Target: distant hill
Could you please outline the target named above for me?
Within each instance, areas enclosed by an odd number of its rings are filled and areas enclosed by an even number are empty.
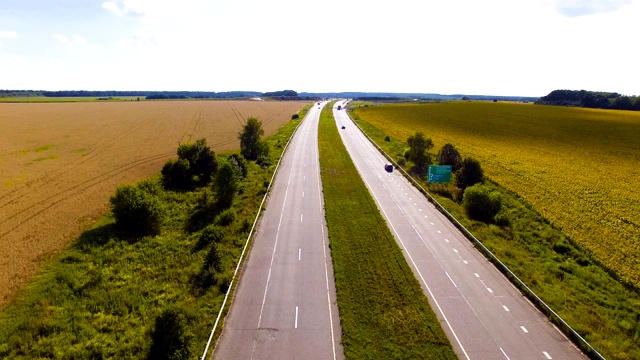
[[[598,92],[582,90],[578,91],[574,90],[555,90],[545,96],[540,98],[535,104],[565,106],[571,106],[593,108],[627,110],[640,110],[640,97],[634,96],[626,96],[613,92]]]

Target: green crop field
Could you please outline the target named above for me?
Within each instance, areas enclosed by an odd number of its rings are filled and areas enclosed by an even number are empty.
[[[624,281],[640,287],[640,172],[640,113],[635,112],[556,107],[508,103],[450,102],[429,104],[408,104],[360,107],[353,110],[356,116],[396,138],[404,141],[410,135],[420,130],[433,139],[435,151],[448,142],[456,146],[464,156],[472,156],[480,161],[488,177],[521,196],[574,241],[588,250],[606,267],[613,271]]]

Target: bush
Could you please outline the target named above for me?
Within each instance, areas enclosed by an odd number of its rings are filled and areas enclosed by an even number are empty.
[[[215,180],[215,191],[216,191],[219,204],[225,207],[228,207],[232,205],[234,199],[238,189],[238,185],[236,177],[233,166],[228,162],[224,162],[221,166],[219,171]]]
[[[199,251],[203,249],[213,243],[214,244],[220,242],[224,237],[224,233],[221,228],[213,225],[208,225],[203,231],[198,239],[195,248],[196,251]]]
[[[390,138],[387,134],[387,136],[385,136],[384,141],[386,142],[390,142]]]
[[[299,118],[299,115],[297,114],[293,114],[291,117],[292,120],[295,120]]]
[[[115,193],[110,199],[112,211],[116,220],[116,226],[122,230],[137,235],[144,235],[155,234],[159,232],[163,214],[160,201],[153,195],[144,191],[138,187],[126,185],[118,188]]]
[[[190,165],[188,161],[184,159],[169,159],[164,165],[161,171],[164,186],[168,188],[181,189],[186,189],[192,187],[192,175],[190,169]]]
[[[155,327],[152,333],[152,344],[148,355],[148,359],[165,359],[169,360],[190,359],[193,357],[190,346],[193,337],[188,331],[188,327],[186,315],[181,311],[175,308],[171,308],[163,311],[161,315],[156,318]]]
[[[479,184],[468,187],[464,192],[463,201],[463,205],[468,216],[472,219],[482,221],[486,223],[492,222],[500,210],[501,208],[501,201],[499,193],[495,191],[491,191],[485,186]]]
[[[216,218],[215,223],[222,226],[227,226],[231,224],[235,219],[235,213],[232,209],[228,209],[220,213]]]
[[[269,155],[270,151],[268,143],[265,141],[260,141],[258,145],[258,156],[256,162],[259,165],[264,168],[267,167],[271,165],[271,160]]]
[[[400,158],[397,160],[397,164],[402,167],[404,167],[406,164],[406,162],[404,158]]]

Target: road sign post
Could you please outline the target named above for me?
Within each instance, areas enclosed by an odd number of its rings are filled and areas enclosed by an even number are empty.
[[[452,165],[429,165],[428,170],[428,183],[449,183],[451,180]]]

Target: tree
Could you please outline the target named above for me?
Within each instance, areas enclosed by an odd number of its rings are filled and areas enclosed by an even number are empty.
[[[484,179],[483,171],[479,162],[472,158],[465,158],[462,163],[460,170],[456,174],[456,186],[463,190],[470,186],[481,183]]]
[[[186,189],[190,187],[192,183],[192,176],[189,162],[184,159],[168,159],[161,170],[163,185],[168,188],[181,189]]]
[[[243,129],[239,136],[241,150],[241,154],[248,160],[255,160],[258,158],[259,154],[260,137],[264,134],[264,130],[262,128],[262,123],[258,119],[253,117],[249,117],[246,124]]]
[[[116,192],[110,199],[111,206],[113,214],[116,220],[116,226],[122,230],[137,235],[145,235],[154,234],[159,232],[163,215],[162,208],[158,199],[153,195],[136,186],[129,185],[125,185],[117,188]]]
[[[183,159],[188,161],[190,166],[190,171],[192,176],[197,176],[201,182],[209,182],[212,176],[217,170],[217,161],[215,157],[215,153],[207,146],[206,139],[198,139],[195,143],[187,143],[179,145],[177,152],[179,159]]]
[[[446,143],[437,154],[437,159],[438,165],[452,165],[452,171],[455,172],[461,168],[462,164],[462,159],[460,154],[456,148],[452,144]]]
[[[236,176],[232,165],[228,162],[223,162],[223,164],[221,165],[215,180],[215,189],[217,193],[218,199],[221,205],[228,207],[232,204],[238,188]]]
[[[499,193],[495,191],[490,191],[487,187],[480,184],[476,184],[467,188],[464,192],[463,201],[463,205],[468,216],[472,219],[482,221],[487,223],[493,221],[495,216],[497,215],[501,208],[501,201]]]
[[[193,355],[190,348],[193,337],[193,335],[189,333],[186,316],[183,311],[174,308],[165,309],[156,319],[155,326],[151,336],[152,340],[151,347],[147,359],[174,360],[191,359]]]
[[[246,177],[248,173],[248,164],[242,155],[234,153],[228,157],[228,161],[232,166],[236,175],[237,180],[239,181]]]
[[[433,141],[429,138],[425,138],[423,133],[417,131],[417,133],[409,137],[407,141],[410,147],[407,154],[408,160],[413,161],[418,172],[423,172],[427,168],[425,167],[431,163],[431,156],[426,152],[433,147]]]

